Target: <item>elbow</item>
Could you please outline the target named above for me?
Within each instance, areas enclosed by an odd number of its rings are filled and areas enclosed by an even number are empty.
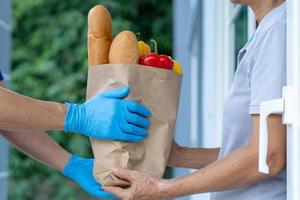
[[[277,149],[278,150],[270,150],[268,154],[267,163],[269,167],[269,176],[272,177],[277,175],[285,168],[286,164],[286,156],[285,152],[282,152]]]
[[[267,164],[269,168],[269,174],[263,175],[266,177],[264,178],[271,177],[278,175],[285,167],[286,163],[286,156],[285,152],[282,152],[278,149],[274,149],[273,151],[272,147],[270,150],[269,148],[267,159]],[[260,176],[263,174],[258,171],[259,165],[258,167],[259,159],[259,153],[257,145],[256,147],[250,147],[248,152],[250,153],[252,159],[251,163],[253,163],[252,167],[253,173],[254,171],[255,176],[262,178],[264,177]]]

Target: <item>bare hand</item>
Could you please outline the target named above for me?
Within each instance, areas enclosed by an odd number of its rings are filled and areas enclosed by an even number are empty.
[[[115,195],[123,200],[161,200],[166,199],[166,194],[163,193],[163,189],[166,182],[165,180],[149,176],[149,175],[135,171],[133,171],[121,168],[115,168],[117,169],[113,169],[113,173],[118,177],[122,179],[124,179],[130,182],[131,186],[128,188],[124,188],[108,186],[103,186],[102,188],[106,191],[111,193]]]

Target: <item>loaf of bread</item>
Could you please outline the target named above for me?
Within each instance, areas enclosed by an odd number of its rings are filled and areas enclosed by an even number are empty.
[[[97,5],[90,10],[88,16],[88,57],[89,65],[105,64],[109,63],[108,54],[109,56],[109,51],[112,40],[112,21],[111,16],[109,12],[105,7],[101,5]]]
[[[116,63],[129,64],[137,64],[139,59],[139,55],[138,42],[136,36],[133,32],[129,31],[122,31],[115,37],[111,45],[109,53],[109,63],[116,64]]]

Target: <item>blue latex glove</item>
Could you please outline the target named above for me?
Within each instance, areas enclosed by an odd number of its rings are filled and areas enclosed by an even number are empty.
[[[108,92],[102,93],[87,101],[83,104],[73,104],[67,103],[67,112],[65,120],[65,132],[77,132],[90,137],[99,139],[118,140],[129,142],[141,142],[148,134],[148,129],[150,122],[148,118],[151,114],[149,110],[144,106],[134,101],[127,100],[123,100],[123,98],[127,97],[131,88],[128,86]]]
[[[102,190],[101,185],[97,183],[93,176],[93,171],[94,159],[87,159],[81,158],[75,155],[73,155],[65,167],[63,173],[63,175],[71,179],[76,182],[88,193],[92,196],[97,197],[104,198],[117,199],[113,195]]]

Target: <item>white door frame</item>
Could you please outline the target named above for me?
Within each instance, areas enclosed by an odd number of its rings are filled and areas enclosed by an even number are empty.
[[[299,191],[300,184],[300,54],[300,35],[299,37],[300,29],[300,0],[287,0],[287,14],[288,12],[287,21],[287,84],[292,87],[293,93],[293,110],[292,123],[288,125],[287,132],[288,139],[287,144],[288,149],[287,150],[287,200],[300,200],[300,189]]]

